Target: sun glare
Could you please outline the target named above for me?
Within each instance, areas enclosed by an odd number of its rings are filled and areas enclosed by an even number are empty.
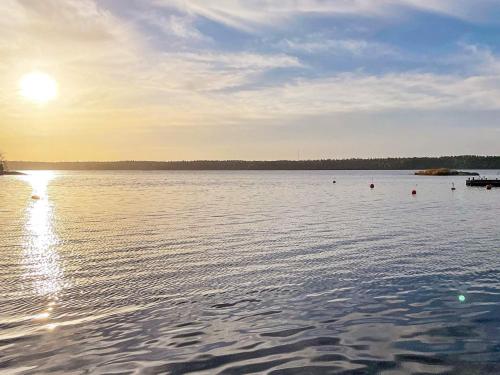
[[[56,98],[58,92],[57,83],[52,77],[45,73],[39,72],[32,72],[23,76],[20,81],[20,92],[23,97],[28,100],[40,104],[44,104]]]

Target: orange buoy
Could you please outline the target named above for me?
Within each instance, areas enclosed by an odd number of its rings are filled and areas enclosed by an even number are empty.
[[[40,200],[40,196],[36,195],[32,195],[32,197],[30,197],[34,200]]]
[[[412,191],[412,195],[416,195],[417,193],[416,189],[413,189]]]
[[[370,186],[371,190],[372,189],[375,187],[373,183],[371,183]]]

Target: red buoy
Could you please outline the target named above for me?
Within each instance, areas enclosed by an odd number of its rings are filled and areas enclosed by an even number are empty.
[[[414,188],[412,191],[412,195],[416,195],[417,193],[417,192]]]
[[[370,186],[371,190],[372,189],[375,187],[373,183],[371,183]]]

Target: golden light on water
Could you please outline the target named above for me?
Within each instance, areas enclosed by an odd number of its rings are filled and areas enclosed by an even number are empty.
[[[57,328],[58,325],[55,323],[50,323],[46,325],[46,329],[51,330],[55,330],[53,329]]]
[[[22,77],[19,84],[21,94],[25,99],[38,104],[44,104],[55,99],[58,94],[58,89],[57,82],[48,74],[41,72],[31,72]]]
[[[58,238],[53,228],[53,210],[48,195],[48,184],[56,176],[51,172],[35,172],[25,178],[32,188],[32,194],[40,197],[40,199],[31,201],[27,209],[27,217],[25,226],[26,240],[24,246],[24,254],[25,276],[33,280],[33,286],[36,293],[40,295],[49,296],[54,296],[62,289],[63,273],[59,256],[56,247],[58,243]]]

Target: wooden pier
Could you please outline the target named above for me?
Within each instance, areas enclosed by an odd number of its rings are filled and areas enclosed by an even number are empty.
[[[470,178],[466,180],[466,186],[477,187],[484,187],[488,185],[490,185],[493,187],[500,187],[500,179],[487,179],[477,178],[479,179],[474,178]]]

